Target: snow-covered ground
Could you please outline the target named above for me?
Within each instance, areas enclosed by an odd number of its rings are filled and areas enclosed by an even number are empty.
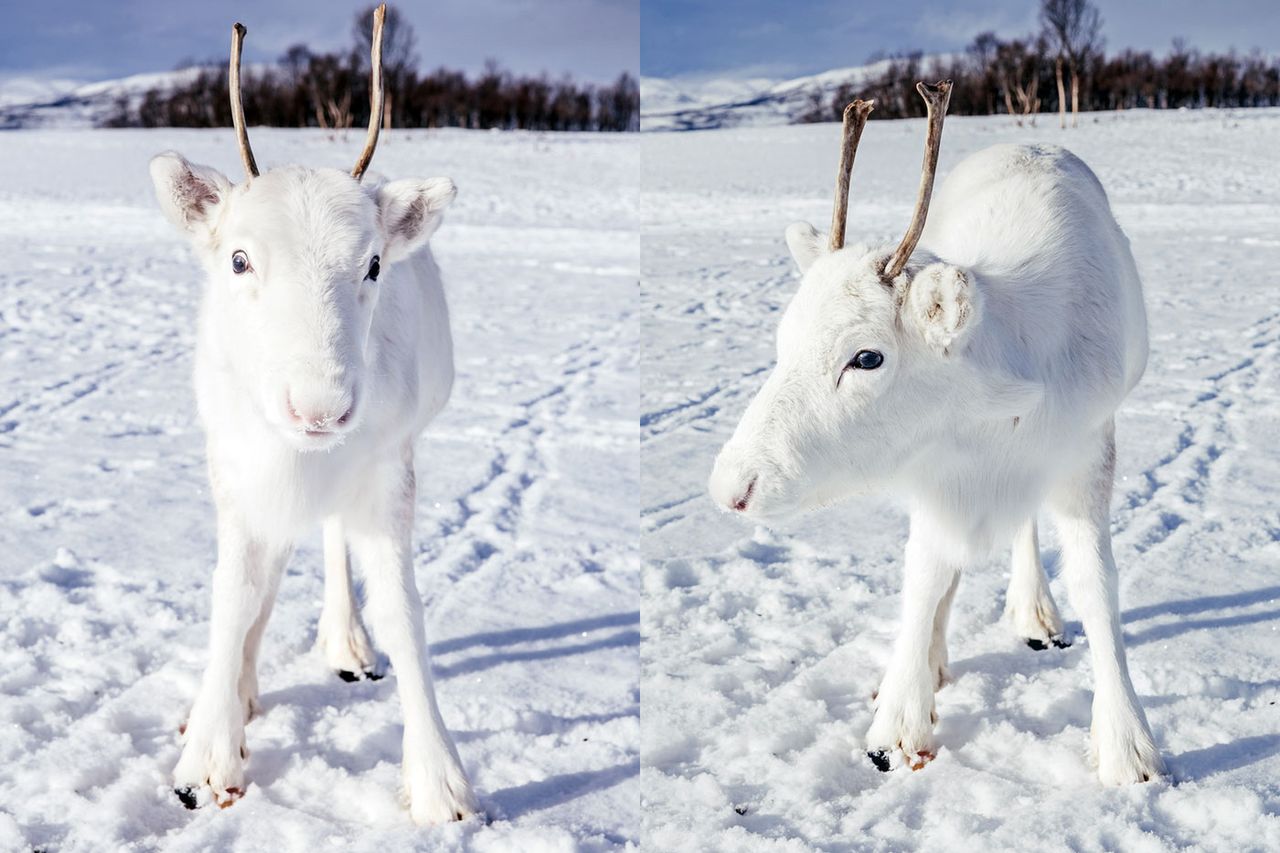
[[[1145,282],[1153,352],[1145,378],[1118,415],[1119,465],[1113,515],[1124,624],[1135,684],[1171,770],[1170,779],[1122,790],[1101,788],[1086,762],[1091,678],[1086,637],[1067,650],[1031,652],[999,621],[1008,574],[1006,557],[966,574],[958,592],[950,632],[953,682],[938,695],[940,755],[921,772],[879,773],[858,751],[897,623],[904,513],[873,498],[858,499],[776,531],[755,530],[715,510],[703,486],[715,454],[772,364],[775,323],[799,281],[781,235],[786,224],[802,218],[826,228],[838,145],[838,124],[644,136],[642,300],[642,548],[644,555],[642,796],[647,837],[653,850],[1280,850],[1280,368],[1280,171],[1275,167],[1280,111],[1089,114],[1079,130],[1062,132],[1047,115],[1039,128],[1017,128],[1004,118],[951,118],[942,142],[941,173],[975,150],[1003,141],[1061,141],[1096,169],[1132,242]],[[850,239],[900,237],[914,201],[922,147],[922,121],[872,122],[863,137],[852,184]],[[1056,575],[1053,538],[1046,525],[1043,547],[1050,574]],[[1057,579],[1053,587],[1073,631],[1080,630]]]
[[[287,572],[265,640],[260,672],[266,715],[249,724],[248,794],[228,810],[185,811],[168,788],[182,721],[204,664],[215,532],[191,387],[193,325],[201,282],[192,254],[156,208],[146,167],[152,153],[171,148],[240,177],[235,138],[227,131],[29,131],[0,134],[0,791],[0,850],[610,850],[639,840],[639,610],[636,278],[639,162],[634,137],[397,131],[384,137],[373,167],[394,177],[450,175],[461,193],[434,240],[451,302],[459,373],[451,404],[419,443],[418,570],[442,708],[489,820],[418,830],[398,803],[401,718],[394,674],[378,682],[343,683],[310,651],[321,598],[319,535],[302,543]],[[359,131],[337,141],[318,132],[256,130],[253,144],[263,166],[291,162],[350,168],[364,139]]]

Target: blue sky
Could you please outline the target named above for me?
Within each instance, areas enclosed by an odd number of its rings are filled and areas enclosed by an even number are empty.
[[[917,49],[930,53],[961,50],[978,33],[990,29],[1005,37],[1025,34],[1036,27],[1038,0],[986,0],[980,3],[939,0],[790,0],[642,0],[641,64],[645,76],[795,76],[862,63],[876,51],[888,53]],[[1094,0],[1102,13],[1108,50],[1130,47],[1164,53],[1177,35],[1202,50],[1225,50],[1233,46],[1243,53],[1256,46],[1271,54],[1280,54],[1280,0]]]
[[[242,20],[249,29],[244,55],[247,63],[275,60],[288,46],[302,41],[317,50],[349,46],[353,14],[373,0],[257,0],[3,0],[4,27],[0,27],[0,78],[23,76],[88,80],[108,79],[141,72],[173,69],[181,59],[226,59],[232,22]],[[416,30],[421,68],[444,66],[475,72],[490,57],[518,72],[568,74],[590,82],[612,80],[620,71],[638,72],[639,0],[403,0],[398,4]]]

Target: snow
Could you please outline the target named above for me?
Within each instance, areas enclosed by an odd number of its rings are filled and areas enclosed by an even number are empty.
[[[227,810],[185,811],[168,788],[182,722],[204,665],[215,531],[191,386],[193,331],[201,275],[183,239],[161,218],[146,171],[149,156],[167,148],[240,176],[233,132],[227,131],[23,131],[0,138],[0,536],[0,850],[605,850],[635,844],[639,834],[639,655],[635,289],[638,264],[638,148],[627,137],[450,131],[385,134],[373,167],[393,177],[450,175],[461,191],[434,242],[451,302],[459,374],[451,404],[420,441],[416,564],[442,709],[489,818],[432,829],[414,827],[398,800],[401,722],[394,673],[379,682],[343,683],[311,650],[322,592],[319,533],[299,544],[265,638],[260,673],[266,715],[250,723],[247,796]],[[254,130],[259,163],[351,166],[364,135],[333,139],[319,132]]]
[[[713,458],[772,364],[774,329],[798,279],[782,238],[784,226],[800,218],[827,227],[840,130],[837,124],[645,135],[641,323],[647,350],[641,401],[641,536],[644,555],[642,786],[645,835],[653,849],[666,851],[943,850],[1280,850],[1280,452],[1280,374],[1280,173],[1273,166],[1280,111],[1087,114],[1079,131],[1060,131],[1048,116],[1035,128],[1018,128],[1004,118],[949,118],[942,144],[941,173],[982,146],[1009,141],[1063,142],[1095,168],[1132,243],[1145,284],[1153,350],[1145,377],[1118,415],[1119,464],[1112,516],[1124,625],[1135,685],[1172,772],[1169,780],[1123,789],[1101,788],[1086,761],[1092,682],[1087,643],[1058,579],[1052,528],[1043,525],[1042,547],[1055,594],[1078,641],[1069,650],[1030,651],[1001,622],[1008,553],[965,574],[953,611],[950,634],[953,682],[938,694],[940,754],[921,772],[878,773],[859,750],[897,623],[905,514],[871,495],[772,530],[754,529],[716,510],[704,491]],[[872,122],[863,138],[852,182],[849,239],[897,239],[909,218],[919,174],[923,122]]]

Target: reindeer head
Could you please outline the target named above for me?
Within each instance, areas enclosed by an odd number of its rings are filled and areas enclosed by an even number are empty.
[[[872,104],[857,100],[845,110],[844,138],[830,241],[804,222],[789,227],[785,238],[804,279],[778,325],[776,366],[718,456],[708,487],[721,507],[759,519],[781,518],[892,481],[935,436],[945,435],[959,406],[982,417],[1011,417],[1034,405],[1038,389],[982,370],[967,357],[967,347],[982,319],[982,299],[971,272],[930,259],[911,259],[924,227],[936,168],[941,131],[951,83],[917,87],[928,104],[928,134],[920,190],[912,222],[898,247],[843,246],[849,179],[857,144]]]
[[[373,314],[381,288],[394,287],[394,265],[423,246],[438,226],[443,209],[454,199],[455,187],[448,178],[361,183],[374,151],[382,118],[381,41],[385,5],[375,12],[371,91],[372,108],[367,142],[353,172],[288,166],[259,175],[245,128],[239,82],[240,55],[245,29],[238,22],[233,29],[230,75],[231,105],[246,177],[239,185],[212,168],[192,164],[175,152],[160,154],[151,161],[151,175],[162,210],[190,238],[208,273],[204,323],[211,324],[214,363],[240,386],[258,414],[300,450],[324,449],[337,444],[361,422]]]

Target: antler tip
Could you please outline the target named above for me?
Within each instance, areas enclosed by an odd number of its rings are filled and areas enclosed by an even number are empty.
[[[916,84],[916,87],[921,96],[927,99],[939,96],[944,96],[950,92],[953,84],[952,80],[948,79],[936,82],[935,84],[929,84],[921,81]]]
[[[246,28],[241,22],[235,22],[233,25],[233,33],[243,38],[248,33]]]

